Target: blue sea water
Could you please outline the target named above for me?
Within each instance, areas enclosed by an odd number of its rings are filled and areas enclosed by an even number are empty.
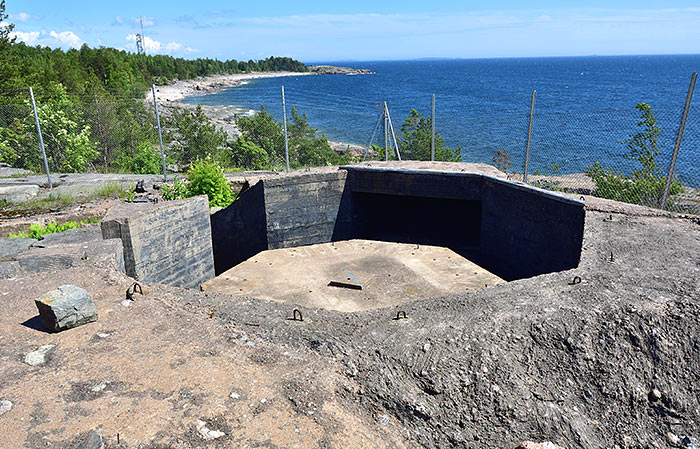
[[[640,102],[649,102],[662,130],[660,164],[665,173],[668,166],[692,72],[700,71],[700,55],[663,55],[659,56],[617,56],[352,62],[334,62],[330,64],[373,70],[374,75],[324,75],[287,77],[252,80],[243,85],[207,95],[188,98],[188,102],[230,107],[235,114],[259,109],[261,104],[279,120],[282,116],[280,88],[285,87],[288,111],[293,107],[307,114],[310,123],[331,140],[367,146],[380,116],[382,101],[388,103],[396,133],[412,109],[429,116],[431,93],[436,95],[436,129],[450,148],[461,147],[463,161],[490,163],[498,149],[507,149],[512,161],[511,171],[523,171],[531,93],[537,91],[530,166],[532,172],[580,173],[595,160],[627,173],[639,167],[621,156],[627,151],[623,141],[637,131],[639,118],[635,105]],[[697,94],[691,111],[676,171],[682,181],[696,186],[700,185],[700,94]],[[380,128],[373,142],[383,146],[383,134]]]

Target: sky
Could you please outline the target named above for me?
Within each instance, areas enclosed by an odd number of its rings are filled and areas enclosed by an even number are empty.
[[[262,0],[236,1],[124,0],[119,2],[35,0],[6,0],[7,21],[15,24],[15,38],[28,44],[77,49],[86,42],[90,47],[105,46],[136,51],[135,34],[140,32],[140,17],[143,21],[147,54],[157,53],[189,58],[205,57],[244,60],[286,55],[305,62],[363,60],[397,60],[421,58],[478,58],[641,54],[700,54],[700,2],[696,0],[597,0],[579,1],[531,0],[526,2],[511,0],[432,1],[396,0],[292,1]]]

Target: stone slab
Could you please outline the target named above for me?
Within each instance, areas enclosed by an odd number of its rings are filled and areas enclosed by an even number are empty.
[[[74,285],[67,284],[58,287],[35,300],[42,322],[47,329],[56,332],[76,327],[91,322],[97,321],[98,317],[97,309],[94,304],[91,297],[87,291]]]
[[[126,273],[133,278],[148,282],[158,282],[181,287],[198,288],[201,283],[215,276],[209,208],[207,197],[203,195],[182,200],[153,203],[123,203],[111,209],[103,219],[101,226],[102,234],[105,239],[118,238],[122,240]]]

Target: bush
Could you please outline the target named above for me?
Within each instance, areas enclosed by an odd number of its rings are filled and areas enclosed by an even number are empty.
[[[226,207],[234,201],[235,196],[224,176],[222,167],[208,158],[195,162],[187,174],[189,182],[188,191],[188,196],[192,196],[206,194],[209,200],[210,207]]]
[[[129,173],[142,174],[158,174],[162,172],[162,162],[160,152],[149,142],[144,142],[137,147],[133,155],[125,153],[120,154],[117,163],[118,168]]]
[[[629,151],[622,156],[626,159],[636,161],[642,166],[641,170],[633,170],[630,177],[605,167],[597,161],[586,168],[585,173],[592,179],[596,186],[594,194],[601,197],[621,201],[654,207],[658,207],[666,182],[666,177],[661,175],[656,160],[661,150],[658,146],[658,140],[661,128],[656,125],[656,119],[649,104],[639,103],[635,107],[641,114],[641,120],[636,124],[642,129],[636,133],[631,134],[629,139],[623,142]],[[670,195],[680,194],[683,190],[683,185],[675,179],[670,183]]]
[[[272,167],[268,153],[262,148],[257,145],[253,142],[247,140],[241,136],[231,145],[231,152],[233,167],[242,168],[248,170],[270,170]]]
[[[176,179],[172,186],[165,184],[161,187],[162,197],[165,201],[169,201],[173,200],[182,199],[188,197],[188,188],[187,184],[184,180],[180,179]]]

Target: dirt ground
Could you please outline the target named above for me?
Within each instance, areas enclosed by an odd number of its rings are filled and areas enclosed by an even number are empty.
[[[521,440],[550,441],[566,448],[697,448],[700,432],[700,228],[698,219],[584,196],[587,206],[583,253],[578,269],[442,296],[401,303],[409,318],[395,321],[397,306],[347,313],[304,306],[304,321],[291,321],[293,305],[274,301],[145,284],[145,293],[127,307],[123,303],[130,278],[106,269],[79,268],[0,281],[0,401],[11,401],[11,409],[0,415],[0,448],[72,448],[91,431],[99,431],[110,448],[188,448],[289,447],[316,448],[377,447],[400,448],[514,448]],[[47,334],[37,322],[33,299],[66,282],[88,289],[100,313],[99,321],[56,334]],[[46,344],[56,345],[43,367],[25,364],[25,355]]]

